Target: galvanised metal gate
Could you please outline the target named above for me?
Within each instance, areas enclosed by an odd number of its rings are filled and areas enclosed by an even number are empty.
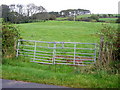
[[[49,42],[43,41],[27,40],[18,40],[17,51],[17,55],[16,53],[17,58],[19,56],[27,56],[31,58],[33,60],[30,62],[33,62],[45,64],[58,64],[73,65],[77,65],[84,66],[88,65],[93,64],[96,62],[96,44],[94,43],[88,43],[72,42]]]

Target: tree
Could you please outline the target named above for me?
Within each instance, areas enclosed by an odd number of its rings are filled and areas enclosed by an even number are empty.
[[[36,5],[32,3],[33,4],[29,4],[25,7],[24,5],[20,4],[14,5],[16,4],[12,4],[8,6],[7,5],[3,5],[1,6],[2,8],[2,18],[3,18],[5,22],[17,23],[21,23],[34,21],[35,18],[36,21],[36,19],[40,20],[38,19],[43,20],[49,19],[48,18],[49,16],[45,8],[41,6],[36,6]],[[33,16],[34,13],[34,17]]]
[[[31,3],[32,4],[28,4],[27,7],[27,16],[31,16],[36,13],[37,13],[39,9],[40,12],[41,8],[40,7],[38,8],[35,4]]]
[[[9,17],[9,21],[12,23],[19,23],[25,20],[22,18],[25,17],[17,12],[10,12]]]
[[[28,4],[27,7],[27,16],[31,16],[30,15],[32,8],[33,4]]]
[[[90,18],[95,20],[98,21],[99,21],[99,17],[96,15],[92,15]]]
[[[113,14],[108,14],[108,17],[113,17]]]
[[[14,7],[13,9],[14,6],[15,5],[11,5],[11,7],[12,9],[8,8],[10,7],[6,5],[1,5],[2,9],[2,18],[3,18],[5,22],[17,23],[20,22],[20,16],[22,15],[18,14],[20,13],[14,12]]]
[[[33,20],[44,20],[44,21],[49,19],[49,14],[46,12],[40,12],[42,13],[38,13],[34,14],[31,16]]]
[[[118,20],[117,18],[116,23],[120,23],[120,17],[118,17]]]
[[[56,16],[52,14],[50,14],[49,19],[50,20],[55,20],[56,18]]]
[[[13,12],[15,12],[15,4],[10,4],[12,5],[9,5],[10,10]]]
[[[45,8],[42,6],[38,6],[37,8],[37,12],[40,13],[47,12]]]
[[[1,5],[2,9],[2,18],[3,18],[5,22],[9,21],[9,19],[10,11],[9,6],[5,5]]]
[[[105,14],[103,14],[103,18],[107,18],[107,15]]]
[[[23,14],[23,10],[21,9],[23,9],[23,5],[22,4],[18,4],[17,6],[19,10],[18,12],[19,14]]]
[[[55,17],[60,17],[60,13],[59,12],[55,12],[53,11],[48,13],[51,15],[55,15]]]

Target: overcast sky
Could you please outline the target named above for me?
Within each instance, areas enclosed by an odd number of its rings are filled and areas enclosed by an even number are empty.
[[[27,5],[25,4],[33,3],[38,6],[40,6],[40,5],[44,7],[44,9],[45,7],[47,11],[58,11],[58,12],[62,10],[69,9],[79,9],[77,8],[83,9],[87,9],[91,11],[91,13],[100,14],[109,14],[107,13],[112,14],[117,14],[118,12],[118,3],[120,0],[0,0],[0,4],[8,4],[6,5],[15,4],[22,4]]]

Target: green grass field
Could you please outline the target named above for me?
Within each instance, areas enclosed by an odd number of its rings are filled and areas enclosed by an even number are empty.
[[[90,17],[93,15],[91,14],[83,14],[85,15],[80,15],[76,17],[79,18]]]
[[[21,31],[20,30],[21,36],[24,38],[22,39],[30,40],[47,41],[52,41],[50,42],[54,41],[69,42],[75,42],[92,43],[98,43],[99,41],[99,39],[97,34],[101,28],[102,24],[102,23],[85,22],[81,22],[77,21],[76,22],[72,21],[49,21],[45,22],[38,22],[34,23],[20,24],[16,25],[19,26]],[[111,25],[116,27],[118,25],[116,24],[111,24]]]
[[[115,23],[118,18],[99,18],[99,20],[100,20],[110,23]]]
[[[59,21],[60,20],[64,20],[68,18],[66,17],[60,17],[55,19]]]
[[[101,18],[98,20],[110,21],[115,21],[119,18]]]

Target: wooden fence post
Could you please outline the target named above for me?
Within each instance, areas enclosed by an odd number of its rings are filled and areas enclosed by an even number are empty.
[[[100,39],[100,43],[99,54],[98,60],[101,60],[102,62],[103,57],[102,57],[104,45],[104,36],[102,35]]]

